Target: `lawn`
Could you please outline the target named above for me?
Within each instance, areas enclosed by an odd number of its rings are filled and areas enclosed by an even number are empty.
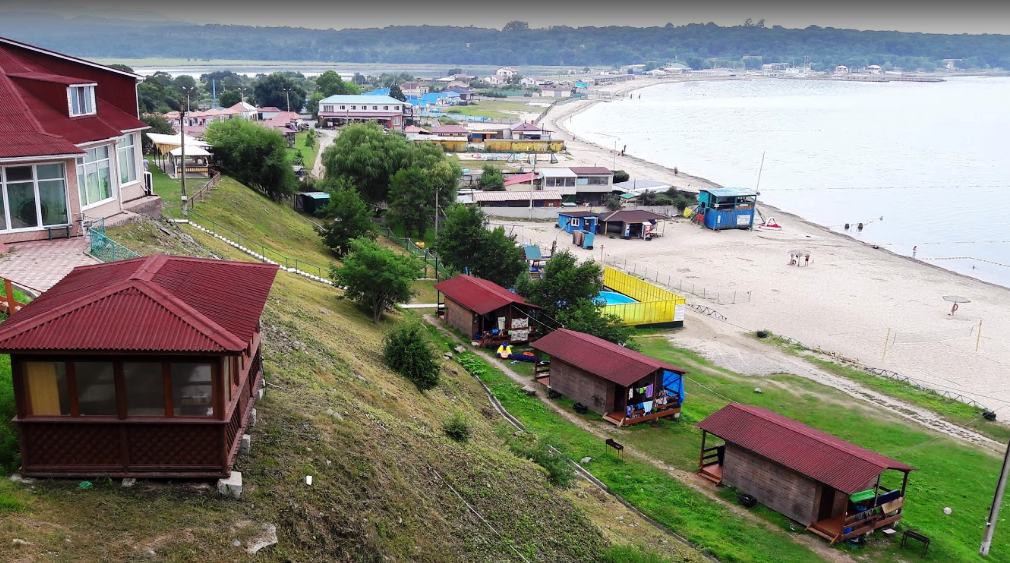
[[[306,142],[309,136],[310,131],[304,131],[295,134],[295,147],[285,149],[289,159],[292,163],[298,151],[302,153],[305,171],[311,172],[313,169],[318,156],[319,146],[318,137],[317,135],[312,146],[308,146]]]
[[[501,119],[512,118],[519,122],[519,113],[539,113],[547,108],[529,105],[529,100],[535,100],[539,103],[539,98],[521,98],[517,100],[481,100],[465,106],[456,106],[444,112],[450,117],[459,114]]]

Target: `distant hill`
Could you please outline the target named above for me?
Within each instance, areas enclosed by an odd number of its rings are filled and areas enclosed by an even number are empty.
[[[159,58],[321,61],[400,64],[600,66],[683,61],[694,67],[735,64],[755,68],[768,62],[811,63],[815,69],[830,69],[837,65],[861,67],[871,64],[932,71],[946,59],[960,59],[958,66],[965,69],[1010,68],[1010,35],[949,35],[821,28],[789,29],[778,26],[764,27],[762,23],[724,28],[711,23],[645,28],[621,27],[558,27],[531,29],[521,22],[512,22],[502,30],[472,27],[400,26],[375,29],[320,30],[297,28],[271,28],[114,19],[90,16],[65,19],[58,16],[0,12],[0,35],[83,57],[102,58]]]

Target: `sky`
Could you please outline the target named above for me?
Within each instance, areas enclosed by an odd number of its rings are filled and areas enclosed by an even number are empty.
[[[963,0],[956,2],[937,0],[897,3],[892,0],[775,0],[767,3],[750,0],[710,0],[681,7],[664,0],[625,0],[620,2],[589,0],[579,2],[515,0],[418,4],[417,0],[389,0],[379,3],[350,0],[287,0],[283,2],[258,0],[235,1],[177,0],[161,3],[141,3],[134,0],[0,0],[0,11],[50,12],[67,17],[85,14],[134,19],[170,19],[195,22],[261,26],[282,26],[336,29],[420,24],[489,27],[500,28],[511,20],[527,21],[534,28],[554,25],[585,26],[625,25],[641,27],[661,25],[711,22],[725,26],[739,25],[747,18],[785,27],[800,28],[809,26],[938,33],[989,33],[1010,34],[1010,2],[1003,0]],[[420,6],[438,6],[424,9]]]

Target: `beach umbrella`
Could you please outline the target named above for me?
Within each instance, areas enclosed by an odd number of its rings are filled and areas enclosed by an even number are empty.
[[[943,296],[944,301],[952,302],[953,304],[950,314],[951,316],[958,310],[959,304],[964,303],[970,303],[970,300],[964,297],[956,295]]]

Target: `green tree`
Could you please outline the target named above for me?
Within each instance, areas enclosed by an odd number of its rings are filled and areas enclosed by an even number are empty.
[[[487,191],[500,191],[505,189],[504,184],[504,178],[500,169],[490,164],[485,164],[482,169],[482,173],[478,185],[479,189]]]
[[[356,190],[344,182],[339,182],[335,189],[329,190],[330,196],[330,202],[323,211],[324,225],[317,229],[327,247],[333,251],[339,259],[349,253],[351,240],[360,238],[375,239],[376,231],[369,206],[362,200]]]
[[[623,170],[614,170],[614,177],[613,181],[615,184],[625,182],[630,179],[630,174]]]
[[[491,281],[506,288],[513,286],[518,276],[526,270],[525,254],[523,249],[516,245],[516,237],[506,235],[504,228],[500,226],[491,231],[487,230],[488,220],[484,212],[476,207],[454,205],[447,211],[444,225],[440,228],[435,246],[436,251],[443,262],[450,270],[461,272],[468,268],[474,276]]]
[[[395,84],[390,87],[390,91],[389,96],[397,100],[404,102],[406,101],[406,96],[403,92],[399,85]]]
[[[304,106],[306,98],[306,91],[296,80],[281,73],[274,73],[257,80],[254,84],[254,93],[257,104],[261,107],[275,107],[283,109],[287,109],[290,100],[290,111],[297,112],[301,111]]]
[[[438,385],[440,369],[435,352],[422,327],[417,322],[402,326],[389,334],[384,338],[383,360],[392,369],[415,384],[420,391],[430,390]],[[455,440],[465,442],[469,437],[469,429],[464,418],[454,423],[448,422],[446,433]]]
[[[374,203],[386,201],[391,177],[396,172],[409,153],[408,141],[400,135],[385,135],[380,127],[374,124],[351,125],[344,128],[333,144],[324,151],[321,157],[326,171],[326,177],[333,179],[344,178],[357,187],[365,200]]]
[[[434,190],[429,187],[424,171],[420,167],[412,166],[411,168],[400,170],[392,178],[389,189],[390,206],[389,211],[392,220],[404,227],[404,232],[408,237],[412,232],[417,234],[418,239],[423,238],[426,231],[433,222],[434,206]]]
[[[455,67],[448,70],[446,76],[453,76],[457,74],[462,74],[463,72],[462,68],[458,67]]]
[[[527,300],[542,307],[545,314],[569,329],[587,333],[609,341],[624,345],[630,345],[631,329],[622,325],[619,317],[603,314],[603,303],[596,300],[603,287],[603,267],[591,260],[579,264],[575,255],[565,249],[556,254],[546,263],[542,279],[534,280],[524,275],[518,276],[515,291]]]
[[[107,66],[111,68],[131,73],[135,72],[133,68],[127,65],[123,64],[112,64]]]
[[[342,265],[331,265],[331,278],[338,286],[346,286],[345,296],[368,308],[372,315],[373,321],[377,324],[383,312],[392,310],[395,304],[408,301],[414,294],[412,287],[413,281],[422,275],[423,265],[412,256],[395,252],[367,239],[358,239],[350,242],[350,251],[343,261]]]
[[[505,33],[516,33],[530,30],[529,29],[529,25],[527,22],[519,21],[510,21],[503,27],[502,32]]]
[[[239,103],[242,101],[242,96],[240,91],[236,90],[225,90],[218,95],[218,102],[221,107],[227,108]]]
[[[225,121],[212,123],[206,130],[205,139],[213,146],[213,152],[222,171],[243,183],[263,193],[276,202],[293,193],[298,185],[286,152],[288,145],[282,134],[242,119],[233,119]]]
[[[348,90],[348,83],[343,81],[339,74],[331,70],[327,70],[315,79],[318,93],[322,94],[323,98],[335,95],[347,95],[351,93]]]
[[[309,97],[306,103],[306,108],[308,112],[312,114],[314,118],[318,118],[319,105],[321,101],[325,98],[322,93],[317,91],[312,93]]]

